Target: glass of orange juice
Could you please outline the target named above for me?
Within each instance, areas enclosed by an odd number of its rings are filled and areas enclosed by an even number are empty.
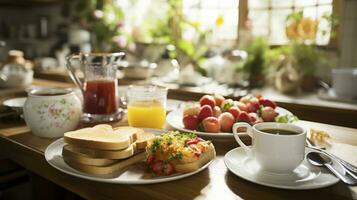
[[[167,88],[153,85],[134,85],[128,87],[127,94],[127,101],[128,117],[128,121],[130,126],[139,127],[152,128],[156,128],[160,129],[164,126],[166,118]]]

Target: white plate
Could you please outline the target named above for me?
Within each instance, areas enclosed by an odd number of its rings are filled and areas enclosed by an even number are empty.
[[[3,105],[11,108],[14,110],[19,111],[17,112],[22,112],[23,107],[27,98],[25,97],[19,97],[21,98],[16,98],[8,99],[3,102]]]
[[[226,132],[216,133],[210,133],[206,132],[194,131],[187,129],[185,129],[182,120],[183,116],[183,109],[178,109],[173,111],[168,114],[166,119],[168,124],[174,128],[181,131],[188,132],[193,132],[200,136],[206,137],[219,138],[233,138],[233,134],[231,133]],[[289,114],[287,115],[291,115],[293,114],[289,111],[283,108],[279,107],[277,107],[276,110],[279,114],[280,115],[284,115]],[[245,133],[240,133],[243,135],[245,135]]]
[[[166,111],[170,111],[169,112],[177,109],[180,105],[181,103],[182,105],[183,101],[172,99],[167,99],[167,104]]]
[[[329,173],[327,169],[314,166],[308,163],[305,158],[302,164],[295,169],[291,174],[281,174],[271,173],[259,170],[259,166],[254,159],[249,158],[245,152],[243,148],[239,147],[228,152],[224,157],[225,164],[230,171],[236,175],[244,179],[261,185],[278,188],[298,190],[313,189],[326,187],[336,183],[340,180],[330,173]],[[340,173],[344,172],[343,168],[338,164],[335,161],[333,165]],[[315,151],[306,147],[305,152]]]
[[[212,161],[203,166],[199,169],[193,172],[181,174],[174,174],[170,176],[165,176],[150,178],[143,178],[144,173],[143,169],[137,165],[133,165],[121,173],[102,176],[91,175],[86,173],[81,172],[72,168],[65,163],[62,156],[62,149],[65,144],[63,138],[62,138],[55,141],[49,145],[46,149],[45,154],[45,158],[50,165],[59,170],[67,174],[77,177],[90,180],[101,182],[105,182],[119,184],[149,184],[165,182],[171,181],[184,178],[193,175],[202,171],[209,166]],[[145,129],[146,131],[151,132],[158,135],[166,131],[161,130],[152,129]]]

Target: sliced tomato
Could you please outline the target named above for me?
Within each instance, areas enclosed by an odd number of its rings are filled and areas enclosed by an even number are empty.
[[[197,137],[196,138],[189,140],[186,142],[187,145],[196,144],[205,140],[201,139],[203,138]]]

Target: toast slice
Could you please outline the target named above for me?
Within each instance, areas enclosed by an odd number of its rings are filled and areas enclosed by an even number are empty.
[[[64,156],[63,158],[66,163],[71,167],[79,171],[90,174],[99,175],[103,175],[110,174],[115,172],[124,170],[125,169],[131,165],[144,160],[146,158],[146,154],[145,152],[141,152],[141,153],[135,155],[129,158],[123,160],[119,160],[116,162],[108,165],[100,166],[88,165],[80,164]]]
[[[155,134],[148,132],[144,132],[139,134],[138,135],[137,134],[138,138],[136,141],[136,145],[137,149],[138,149],[142,150],[146,148],[146,147],[156,136]]]
[[[64,153],[66,153],[66,156],[77,157],[86,157],[96,159],[94,158],[111,159],[124,159],[134,155],[138,151],[136,147],[136,143],[134,143],[130,145],[126,149],[120,150],[101,150],[82,147],[80,147],[72,145],[67,145],[63,147],[63,154],[65,157]]]
[[[102,158],[99,158],[91,157],[85,154],[83,154],[74,149],[77,147],[70,145],[66,145],[63,147],[62,154],[63,158],[72,163],[76,163],[86,165],[100,166],[104,166],[112,164],[118,161],[118,160]]]
[[[129,157],[133,155],[141,150],[145,150],[145,149],[148,144],[148,142],[152,140],[155,136],[155,134],[146,132],[147,133],[143,132],[136,135],[138,139],[135,142],[125,149],[119,150],[103,150],[90,148],[82,147],[75,145],[67,145],[63,148],[63,152],[65,152],[67,156],[76,157],[80,156],[89,157],[84,160],[87,160],[90,158],[95,158],[116,159],[124,159]],[[85,164],[87,164],[84,162],[79,162]],[[83,159],[76,159],[79,160],[83,160]]]
[[[185,173],[195,171],[197,170],[215,158],[216,154],[215,149],[212,143],[211,143],[207,151],[204,152],[199,158],[199,159],[193,162],[185,163],[178,163],[174,165],[175,171],[179,173]]]
[[[137,133],[138,134],[145,132],[141,129],[130,127],[118,127],[114,129],[109,125],[101,124],[102,125],[97,125],[91,128],[85,128],[74,131],[66,132],[64,135],[64,139],[65,143],[66,143],[80,147],[90,148],[104,150],[120,150],[128,148],[132,143],[136,141],[137,137]]]

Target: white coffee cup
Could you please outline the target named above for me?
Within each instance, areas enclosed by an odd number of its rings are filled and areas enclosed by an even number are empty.
[[[252,126],[244,122],[238,122],[233,125],[233,133],[236,140],[241,147],[242,147],[249,157],[256,160],[259,165],[261,170],[277,173],[290,173],[304,161],[305,152],[306,130],[303,128],[296,125],[290,124],[271,122],[267,122],[256,124]],[[242,127],[245,127],[249,136],[252,137],[252,148],[247,147],[238,136],[237,129]],[[277,129],[291,131],[298,134],[281,135],[264,132],[260,130],[266,130],[269,129]]]

